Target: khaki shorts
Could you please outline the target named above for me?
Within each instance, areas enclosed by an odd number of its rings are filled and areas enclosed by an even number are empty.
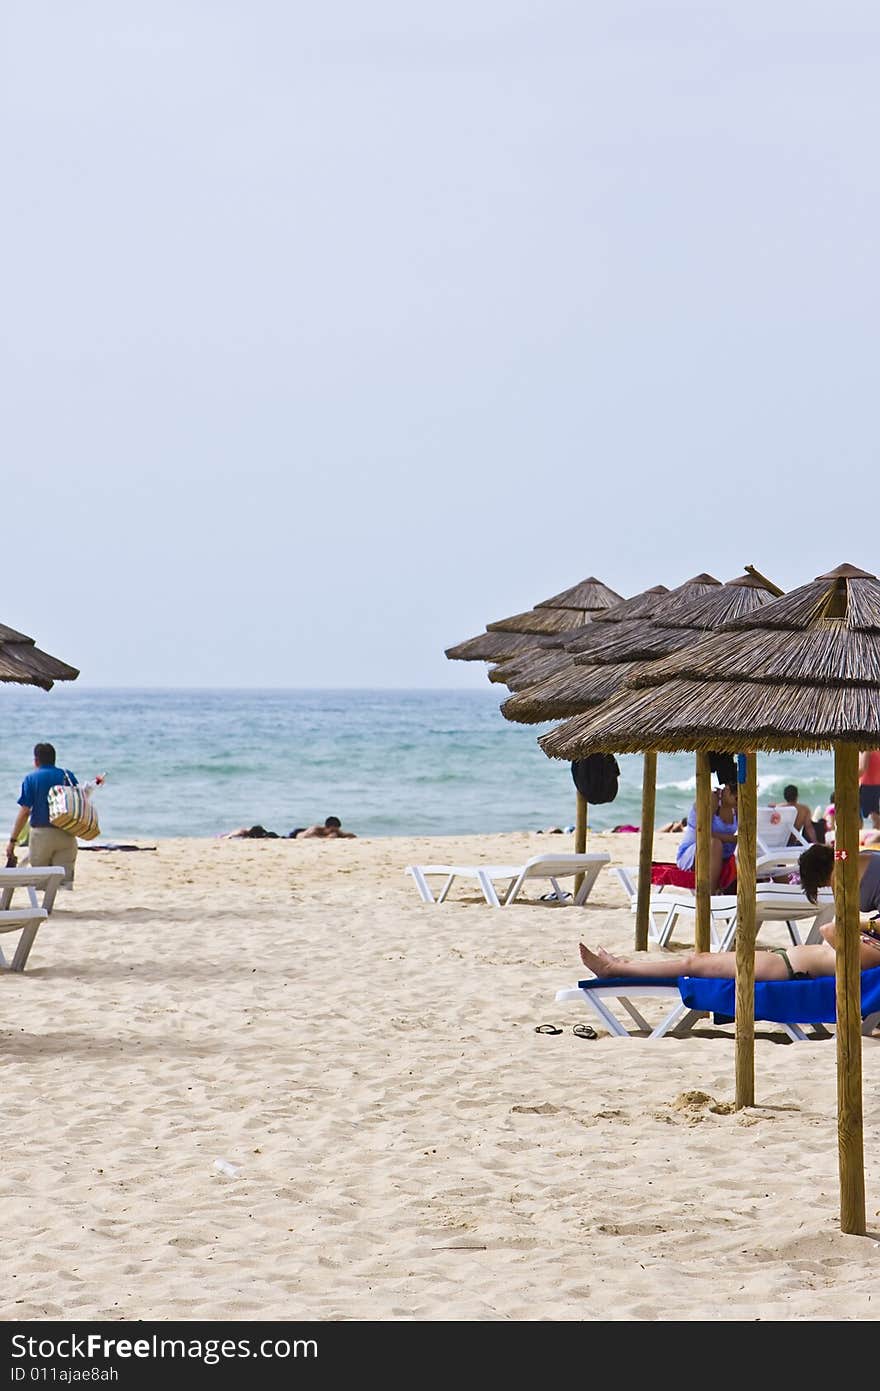
[[[29,855],[31,866],[39,867],[58,865],[65,867],[66,872],[63,886],[72,888],[74,879],[74,870],[78,847],[76,837],[66,831],[53,827],[31,827],[29,834]]]

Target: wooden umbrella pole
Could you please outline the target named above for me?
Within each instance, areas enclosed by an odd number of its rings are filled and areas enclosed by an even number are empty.
[[[711,833],[713,814],[710,765],[707,753],[698,753],[696,757],[696,856],[695,860],[696,904],[695,947],[697,951],[709,952],[711,943],[710,920]]]
[[[588,805],[586,799],[578,791],[576,805],[575,842],[575,853],[582,854],[586,852],[586,848],[588,824]],[[582,873],[575,876],[574,893],[576,897],[583,883],[584,877]]]
[[[836,983],[838,1131],[841,1231],[864,1236],[866,1227],[863,1136],[861,1011],[860,1004],[859,872],[858,867],[860,818],[858,776],[858,749],[855,744],[839,743],[835,744],[835,845],[834,890],[837,944]]]
[[[737,879],[736,981],[735,1002],[736,1032],[736,1070],[735,1105],[737,1110],[755,1105],[754,1052],[755,1029],[754,1008],[756,913],[756,860],[757,784],[756,755],[748,752],[745,756],[745,776],[738,789]]]
[[[650,911],[651,881],[656,795],[656,779],[657,755],[654,750],[644,753],[639,865],[635,938],[635,951],[646,951],[648,947],[648,932]]]

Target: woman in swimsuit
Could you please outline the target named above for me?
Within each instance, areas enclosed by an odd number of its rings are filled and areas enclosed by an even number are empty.
[[[683,976],[732,979],[736,976],[736,952],[696,952],[685,955],[643,955],[636,961],[615,956],[600,947],[593,951],[581,943],[579,949],[582,963],[599,978],[677,978]],[[760,949],[755,954],[755,981],[780,981],[834,976],[836,968],[835,925],[832,921],[821,928],[822,944]],[[860,933],[860,971],[880,966],[880,932],[871,924],[863,921]]]

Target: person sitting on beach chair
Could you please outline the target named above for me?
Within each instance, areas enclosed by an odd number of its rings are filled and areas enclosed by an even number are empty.
[[[713,895],[723,886],[725,892],[730,892],[735,880],[735,853],[737,837],[737,788],[735,784],[725,784],[713,792],[713,813],[711,831],[710,890]],[[676,865],[682,872],[695,870],[696,846],[696,807],[694,803],[688,815],[684,832],[676,853]]]
[[[808,805],[799,802],[799,788],[792,784],[784,788],[783,795],[786,805],[796,807],[796,814],[793,832],[799,832],[803,838],[812,843],[817,843],[817,831],[813,821],[811,809]],[[795,845],[799,843],[797,836],[793,833],[789,839],[789,845]]]

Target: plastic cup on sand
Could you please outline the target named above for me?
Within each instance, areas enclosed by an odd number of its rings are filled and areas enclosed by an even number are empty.
[[[239,1177],[240,1171],[239,1167],[222,1158],[219,1158],[214,1160],[214,1168],[221,1173],[231,1178]]]

